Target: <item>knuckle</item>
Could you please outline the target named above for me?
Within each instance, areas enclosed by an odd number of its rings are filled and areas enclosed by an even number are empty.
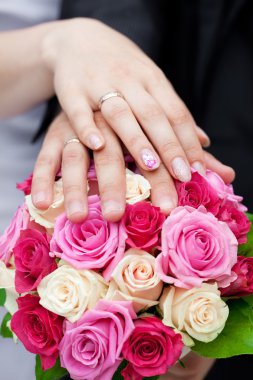
[[[36,169],[40,168],[38,167],[43,167],[54,168],[55,164],[55,160],[54,159],[51,155],[45,154],[38,156],[38,158],[36,164]]]
[[[96,166],[98,169],[103,168],[108,166],[109,167],[113,165],[118,166],[122,165],[123,161],[122,157],[119,157],[121,156],[117,154],[111,155],[113,154],[101,153],[99,154],[95,154],[95,162]]]
[[[171,157],[177,155],[182,152],[181,151],[180,147],[177,141],[171,140],[170,141],[166,141],[162,143],[161,147],[161,151],[163,154]]]
[[[82,162],[82,155],[76,150],[75,150],[72,148],[65,152],[63,159],[63,165],[73,165],[78,164]]]
[[[85,111],[82,107],[78,106],[76,106],[69,110],[68,115],[69,119],[73,121],[75,124],[75,122],[79,122],[81,120],[89,120],[90,118],[90,114],[86,112]]]
[[[74,194],[81,193],[82,191],[82,186],[78,184],[69,183],[68,185],[68,183],[66,184],[65,182],[64,187],[64,194],[68,195],[71,194],[76,193]]]
[[[149,104],[144,106],[142,111],[143,117],[144,120],[157,119],[162,117],[162,111],[159,106],[158,106],[154,104]]]
[[[120,101],[114,101],[104,103],[104,107],[103,111],[106,113],[107,117],[114,121],[117,121],[118,119],[125,118],[127,115],[129,111],[127,104],[122,100],[118,100]]]
[[[174,108],[171,117],[171,122],[175,125],[179,125],[184,124],[190,120],[190,114],[186,107],[182,106],[180,107]]]

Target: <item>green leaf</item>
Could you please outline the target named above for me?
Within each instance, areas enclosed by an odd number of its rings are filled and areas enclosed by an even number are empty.
[[[1,287],[0,292],[0,306],[4,306],[6,299],[6,293],[5,289],[2,289]]]
[[[12,332],[7,325],[7,323],[11,320],[12,316],[10,313],[7,313],[4,317],[2,321],[1,327],[0,329],[0,333],[2,337],[7,338],[11,338],[13,337],[13,333]]]
[[[241,255],[247,257],[252,257],[253,255],[253,214],[248,214],[247,212],[248,219],[249,219],[251,223],[251,227],[249,232],[247,236],[247,243],[243,244],[238,247],[238,255]]]
[[[253,295],[250,295],[243,297],[243,300],[246,302],[253,308]]]
[[[209,343],[206,343],[195,341],[195,345],[191,348],[202,356],[213,358],[225,358],[245,354],[253,354],[253,309],[249,304],[242,299],[236,299],[228,302],[229,309],[230,311],[228,319],[224,329],[215,340]]]
[[[44,371],[42,370],[40,357],[37,354],[36,356],[36,366],[35,368],[36,380],[59,380],[59,378],[63,376],[68,374],[69,373],[65,369],[60,366],[60,361],[58,358],[54,367],[48,370]]]

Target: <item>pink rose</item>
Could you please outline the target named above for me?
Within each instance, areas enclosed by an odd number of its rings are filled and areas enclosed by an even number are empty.
[[[129,363],[129,371],[132,371],[131,366],[133,370],[144,377],[148,377],[165,374],[171,366],[175,364],[179,358],[182,352],[183,346],[181,335],[174,332],[172,328],[164,325],[162,321],[156,317],[143,317],[145,318],[140,318],[134,321],[135,328],[129,339],[125,343],[122,350],[123,356]]]
[[[103,274],[105,278],[109,277],[112,270],[124,255],[125,241],[125,236],[124,231],[119,232],[119,223],[114,223],[106,221],[102,215],[99,196],[96,195],[88,197],[89,211],[88,217],[82,223],[73,223],[67,219],[66,215],[62,214],[57,220],[55,225],[53,237],[51,243],[51,250],[54,254],[78,269],[104,269]]]
[[[139,248],[144,250],[149,251],[154,247],[158,246],[160,241],[160,234],[163,223],[165,219],[165,215],[161,213],[159,208],[154,206],[147,202],[139,202],[132,205],[127,205],[125,213],[122,219],[122,224],[123,228],[126,232],[127,236],[127,240],[126,241],[129,247]]]
[[[225,223],[220,221],[212,214],[207,212],[205,208],[201,207],[197,210],[188,206],[175,208],[163,224],[162,235],[162,251],[157,258],[157,273],[164,282],[171,283],[178,287],[187,288],[196,287],[200,287],[203,282],[211,280],[217,281],[220,287],[226,287],[234,280],[235,276],[231,269],[237,260],[237,253],[238,243],[234,235]]]
[[[20,236],[13,250],[16,268],[15,277],[15,286],[18,293],[28,292],[36,289],[42,279],[57,268],[57,265],[54,259],[49,256],[49,243],[50,239],[48,235],[32,229],[29,229],[21,231]]]
[[[206,178],[209,183],[217,192],[217,193],[222,200],[228,200],[237,204],[237,208],[241,211],[246,213],[247,209],[244,205],[241,204],[243,197],[234,194],[233,186],[230,184],[225,184],[222,178],[216,173],[212,171],[208,170],[206,172]]]
[[[40,355],[43,370],[46,370],[54,366],[56,360],[59,354],[58,347],[63,335],[62,328],[63,322],[63,318],[43,308],[39,303],[40,298],[38,296],[30,295],[26,295],[17,299],[19,309],[13,316],[11,322],[11,329],[17,336],[29,352]]]
[[[23,191],[24,194],[27,195],[31,194],[31,188],[32,184],[33,174],[30,174],[27,179],[26,179],[21,183],[17,183],[16,188],[22,191]]]
[[[133,319],[137,317],[133,310],[131,302],[115,302],[100,300],[94,309],[85,312],[81,318],[75,323],[65,322],[66,331],[60,345],[60,353],[61,365],[69,371],[72,380],[111,380],[121,360],[121,353],[123,345],[132,333],[134,329]]]
[[[238,256],[238,262],[234,265],[233,270],[237,276],[236,280],[231,283],[228,287],[220,289],[221,291],[221,295],[225,297],[235,296],[240,297],[246,296],[252,294],[253,294],[253,257],[248,257]]]
[[[210,212],[217,215],[221,202],[216,190],[214,189],[202,175],[197,172],[192,172],[192,179],[188,182],[183,183],[176,180],[176,187],[178,195],[178,206],[190,206],[196,208],[202,205]]]
[[[132,365],[130,364],[129,364],[121,371],[121,375],[122,375],[124,380],[143,380],[143,376],[136,372]]]
[[[0,259],[4,261],[6,263],[8,263],[13,251],[13,247],[15,246],[17,240],[18,240],[20,233],[21,230],[26,229],[29,223],[29,214],[25,205],[25,203],[23,206],[19,207],[11,221],[10,225],[7,228],[4,233],[0,238]]]
[[[251,224],[249,220],[245,214],[237,208],[235,206],[235,202],[232,202],[228,200],[224,202],[217,215],[217,218],[227,224],[237,238],[239,244],[243,244],[247,242],[247,233],[249,232]]]

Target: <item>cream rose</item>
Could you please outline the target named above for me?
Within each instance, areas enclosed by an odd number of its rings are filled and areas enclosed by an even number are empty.
[[[126,169],[126,202],[129,204],[134,204],[134,203],[142,201],[150,197],[150,193],[151,187],[148,181],[142,176],[138,174],[136,174],[128,169]]]
[[[157,300],[162,292],[163,284],[161,280],[158,277],[155,271],[155,258],[150,254],[144,251],[137,249],[129,249],[125,254],[124,258],[118,263],[111,276],[111,280],[107,297],[108,298],[116,300],[124,299],[133,301],[135,311],[138,312],[143,309],[146,309],[157,304]]]
[[[53,202],[47,210],[40,210],[33,205],[31,195],[26,195],[26,203],[32,220],[44,227],[51,230],[54,226],[56,218],[62,213],[64,212],[64,201],[63,188],[62,179],[60,179],[54,183],[54,198]]]
[[[16,302],[16,300],[19,296],[15,289],[15,268],[7,268],[5,264],[1,261],[0,262],[0,288],[4,288],[6,292],[6,296],[5,307],[11,314],[13,314],[18,310],[18,306]]]
[[[66,264],[63,264],[47,276],[43,278],[38,287],[38,293],[41,298],[40,303],[42,306],[51,311],[66,318],[73,323],[79,319],[87,309],[92,309],[100,299],[105,297],[108,287],[102,276],[91,270],[78,270]]]
[[[203,283],[201,287],[197,288],[193,288],[189,290],[180,288],[176,288],[172,286],[165,288],[161,297],[159,306],[163,314],[163,320],[164,324],[175,328],[182,333],[185,345],[192,345],[193,341],[189,337],[206,343],[214,340],[223,329],[229,314],[229,310],[227,305],[220,297],[220,293],[216,284],[211,284]]]

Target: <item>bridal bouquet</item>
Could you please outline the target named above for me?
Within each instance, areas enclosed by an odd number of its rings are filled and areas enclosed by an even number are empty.
[[[21,341],[29,352],[36,354],[36,380],[56,379],[68,372],[73,380],[126,380],[157,379],[179,361],[183,365],[183,353],[190,349],[204,356],[216,358],[228,357],[241,354],[253,354],[253,233],[250,229],[252,216],[248,214],[240,196],[235,195],[231,185],[226,185],[216,173],[208,171],[205,177],[196,172],[192,172],[192,179],[187,183],[175,182],[178,195],[178,205],[168,217],[150,202],[150,186],[147,179],[126,168],[127,193],[125,213],[121,221],[112,223],[105,220],[102,215],[99,196],[92,190],[96,181],[95,171],[91,168],[89,175],[89,214],[85,221],[75,224],[68,220],[64,211],[64,201],[61,178],[57,176],[54,187],[54,201],[47,211],[40,211],[33,206],[30,193],[31,177],[18,186],[25,194],[25,202],[18,210],[0,240],[0,304],[8,310],[1,327],[1,335]]]

